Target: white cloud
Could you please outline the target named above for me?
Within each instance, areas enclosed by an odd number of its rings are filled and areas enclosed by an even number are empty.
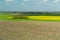
[[[4,1],[9,2],[13,1],[15,0],[6,0]]]
[[[59,0],[54,0],[53,4],[54,3],[59,2]]]
[[[6,4],[8,4],[14,1],[15,0],[5,0]]]
[[[28,0],[22,0],[25,2],[30,1]]]
[[[47,2],[49,0],[43,0],[43,2]]]

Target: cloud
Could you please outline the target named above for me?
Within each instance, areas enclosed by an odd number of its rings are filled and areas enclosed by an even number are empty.
[[[4,1],[8,4],[14,1],[15,0],[6,0]]]
[[[43,0],[43,2],[47,2],[49,0]]]
[[[15,0],[6,0],[4,1],[9,2],[13,1]]]
[[[22,0],[25,2],[30,1],[28,0]]]
[[[59,0],[56,0],[52,3],[56,3],[60,1]]]

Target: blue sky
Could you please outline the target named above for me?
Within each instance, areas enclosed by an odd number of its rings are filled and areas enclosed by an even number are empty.
[[[40,11],[38,12],[43,11],[60,11],[60,0],[0,0],[0,11],[35,11],[33,12]]]

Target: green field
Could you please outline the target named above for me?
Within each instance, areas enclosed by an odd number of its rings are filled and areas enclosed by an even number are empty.
[[[16,19],[13,19],[13,16],[10,15],[15,14],[15,12],[0,12],[0,20],[18,20],[23,21],[21,20],[29,21],[27,20],[39,21],[60,21],[60,14],[54,14],[50,13],[46,14],[45,13],[39,14],[28,14],[30,13],[26,14],[23,15],[28,17],[28,19],[18,19],[20,18]]]
[[[28,16],[27,15],[28,19],[13,19],[11,15],[0,15],[0,20],[26,20],[24,21],[28,20],[26,21],[30,20],[37,21],[35,20],[40,21],[60,21],[60,16]]]

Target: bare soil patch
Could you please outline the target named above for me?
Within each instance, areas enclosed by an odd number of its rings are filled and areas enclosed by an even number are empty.
[[[44,22],[40,21],[42,22],[38,21],[5,21],[1,20],[3,21],[0,20],[0,40],[60,40],[60,22]]]

